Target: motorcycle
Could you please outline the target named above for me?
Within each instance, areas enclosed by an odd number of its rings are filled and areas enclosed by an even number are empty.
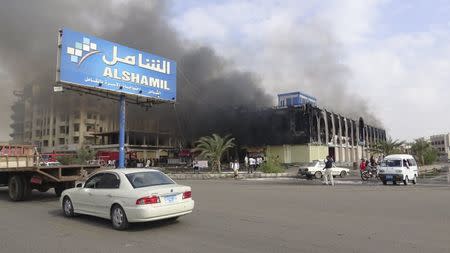
[[[364,181],[366,181],[370,179],[370,178],[374,178],[379,179],[378,170],[376,166],[368,166],[367,169],[361,172],[361,179]]]

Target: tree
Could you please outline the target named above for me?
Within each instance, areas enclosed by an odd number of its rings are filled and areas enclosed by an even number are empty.
[[[230,135],[225,136],[223,138],[217,134],[212,134],[212,136],[207,136],[201,137],[197,142],[196,140],[196,145],[193,152],[200,152],[200,157],[204,157],[212,162],[212,169],[221,172],[221,160],[226,150],[235,146],[236,145],[232,142],[236,139],[230,137]]]
[[[95,155],[94,154],[90,149],[86,148],[82,147],[84,148],[79,149],[77,153],[77,158],[79,164],[83,164],[83,165],[87,163],[87,161],[94,159]]]
[[[375,144],[372,148],[372,150],[378,153],[380,153],[386,156],[392,154],[399,152],[400,147],[405,143],[404,141],[394,140],[390,137],[385,140],[379,142]]]
[[[437,154],[436,150],[434,150],[428,142],[422,139],[417,139],[411,148],[413,154],[419,159],[419,163],[422,165],[428,164],[432,164],[437,158]]]

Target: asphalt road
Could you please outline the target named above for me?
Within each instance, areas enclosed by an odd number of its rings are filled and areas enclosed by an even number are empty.
[[[0,252],[31,252],[35,253],[68,252],[212,252],[346,252],[450,252],[450,187],[433,185],[400,186],[369,184],[357,184],[343,183],[333,188],[315,183],[295,180],[229,180],[225,181],[180,181],[193,187],[193,196],[196,201],[196,208],[193,214],[181,218],[176,222],[157,222],[134,225],[126,232],[112,230],[109,221],[87,216],[81,216],[70,219],[63,217],[57,199],[50,193],[33,192],[33,201],[15,203],[8,201],[6,188],[0,188]]]

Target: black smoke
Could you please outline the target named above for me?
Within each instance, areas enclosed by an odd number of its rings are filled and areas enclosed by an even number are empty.
[[[64,26],[69,28],[172,59],[177,61],[177,105],[158,105],[146,110],[137,106],[129,105],[128,110],[129,120],[150,117],[162,118],[166,128],[174,128],[185,140],[191,140],[201,135],[208,134],[216,131],[218,126],[224,131],[240,124],[228,122],[233,120],[234,110],[255,109],[272,106],[274,96],[266,94],[261,84],[260,77],[253,73],[236,70],[228,62],[209,47],[199,42],[192,43],[181,38],[169,24],[169,1],[113,1],[99,0],[77,1],[73,0],[59,1],[44,0],[36,1],[14,0],[16,1],[0,0],[0,75],[0,81],[4,91],[0,96],[0,101],[11,101],[12,90],[20,89],[31,84],[39,84],[42,91],[36,101],[43,104],[48,103],[55,82],[56,62],[56,43],[57,31]],[[87,96],[90,104],[98,104],[108,110],[116,105],[112,102],[99,102],[98,98]],[[72,109],[65,104],[64,96],[75,97],[79,95],[66,93],[58,100],[61,108]],[[0,109],[0,116],[5,119],[11,111],[7,106]],[[314,77],[315,69],[313,64],[302,70]],[[0,127],[1,132],[10,132],[8,123]],[[330,92],[325,89],[319,97],[327,97]],[[326,77],[332,80],[335,76],[331,70]],[[319,76],[324,73],[316,71]]]
[[[91,34],[135,48],[175,60],[178,66],[177,81],[177,105],[158,105],[147,111],[140,107],[130,105],[128,108],[129,120],[137,119],[141,117],[161,117],[166,119],[166,124],[178,130],[187,139],[212,132],[211,123],[217,123],[223,114],[239,106],[251,107],[270,106],[272,100],[259,85],[260,81],[254,74],[235,70],[209,47],[203,46],[188,46],[188,41],[183,41],[168,23],[168,11],[166,1],[138,1],[122,2],[100,1],[19,1],[2,1],[0,12],[0,37],[0,56],[3,60],[0,67],[12,80],[1,85],[14,89],[19,89],[30,84],[42,85],[41,96],[35,99],[41,103],[48,103],[55,77],[56,53],[56,37],[58,29],[65,27]],[[5,93],[0,96],[12,96]]]

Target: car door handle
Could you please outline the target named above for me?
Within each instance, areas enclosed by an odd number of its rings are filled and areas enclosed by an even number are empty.
[[[110,194],[105,195],[108,197],[112,197],[112,195]]]

